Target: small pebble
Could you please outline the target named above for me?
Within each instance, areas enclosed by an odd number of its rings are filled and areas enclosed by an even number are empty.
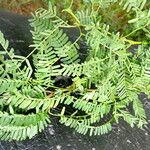
[[[56,149],[59,150],[61,150],[62,146],[60,145],[56,145]]]

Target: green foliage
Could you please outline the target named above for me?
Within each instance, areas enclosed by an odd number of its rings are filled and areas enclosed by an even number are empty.
[[[42,92],[43,88],[38,85],[32,85],[31,87],[30,80],[32,70],[30,64],[27,59],[21,56],[15,56],[13,52],[15,50],[11,49],[8,53],[8,49],[9,41],[5,40],[3,35],[0,31],[0,42],[5,51],[1,51],[0,54],[1,58],[1,62],[0,66],[1,70],[0,75],[1,73],[0,84],[1,84],[0,89],[0,97],[1,101],[0,106],[1,111],[0,112],[0,138],[3,140],[24,140],[27,138],[31,138],[39,132],[43,130],[45,126],[47,126],[50,121],[49,122],[49,117],[45,110],[46,108],[51,106],[52,101],[42,99],[41,102],[39,98],[44,97],[44,92]],[[25,115],[25,113],[29,113],[27,111],[32,109],[36,107],[36,113],[29,114]],[[24,61],[28,62],[27,63],[27,67],[26,65],[22,70],[20,68],[21,64]],[[6,55],[11,59],[4,60],[3,56],[7,56]]]
[[[26,138],[30,138],[29,139],[36,135],[37,133],[42,131],[45,127],[46,126],[48,125],[49,121],[48,115],[45,113],[40,113],[27,115],[15,114],[11,114],[13,115],[4,112],[0,112],[0,136],[1,140],[25,140]]]
[[[149,28],[150,22],[149,23],[150,16],[149,11],[146,6],[147,1],[135,0],[135,3],[131,3],[131,0],[125,1],[123,0],[105,1],[90,0],[92,1],[85,1],[85,9],[74,13],[71,8],[72,4],[62,12],[68,12],[74,21],[73,25],[79,29],[81,35],[72,43],[64,32],[62,28],[73,27],[66,21],[61,19],[57,14],[56,8],[49,3],[47,9],[41,8],[35,12],[30,20],[32,26],[34,30],[32,32],[34,44],[30,46],[34,48],[33,60],[35,67],[35,77],[32,79],[32,69],[27,58],[14,55],[13,50],[8,51],[9,42],[5,40],[2,33],[0,33],[0,42],[5,51],[1,53],[0,75],[1,73],[0,84],[1,104],[0,131],[1,139],[8,140],[22,140],[26,138],[30,138],[43,129],[49,123],[48,114],[60,117],[60,123],[64,124],[73,128],[78,132],[83,134],[98,135],[105,134],[111,131],[113,122],[118,122],[122,119],[128,123],[132,127],[136,126],[142,128],[147,124],[145,111],[138,95],[142,92],[150,96],[150,54],[149,41],[150,33]],[[103,21],[103,15],[100,8],[106,8],[113,3],[117,3],[130,16],[128,19],[129,33],[119,33],[118,30],[113,30],[108,23]],[[54,85],[54,76],[71,76],[73,83],[65,88],[61,88]],[[79,48],[78,41],[83,36],[88,47],[88,55],[83,63],[79,58]],[[142,41],[134,41],[139,37],[132,39],[133,35],[137,34],[140,30],[148,37],[143,37]],[[4,60],[4,55],[8,55],[10,59]],[[23,69],[21,66],[22,62],[27,62]],[[53,109],[57,109],[57,113],[54,113]],[[31,110],[34,113],[30,114]]]

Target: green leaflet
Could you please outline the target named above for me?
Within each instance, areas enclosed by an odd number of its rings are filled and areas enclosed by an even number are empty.
[[[0,136],[1,140],[25,140],[27,138],[31,139],[32,137],[42,130],[50,123],[49,118],[49,116],[45,113],[40,113],[28,115],[27,116],[23,115],[16,114],[10,115],[8,113],[0,112]]]
[[[33,36],[33,44],[29,47],[32,47],[34,52],[33,57],[33,62],[35,67],[34,78],[31,77],[32,69],[28,59],[21,56],[15,56],[12,49],[8,51],[9,42],[4,37],[0,31],[0,42],[5,51],[0,53],[0,100],[0,140],[23,140],[27,138],[31,138],[46,127],[50,122],[49,115],[59,117],[61,123],[74,129],[81,134],[98,135],[109,133],[111,130],[114,122],[119,123],[120,118],[124,120],[132,127],[136,126],[141,128],[147,124],[146,115],[141,101],[138,96],[142,92],[150,96],[150,52],[149,43],[144,41],[149,41],[150,33],[149,29],[150,21],[150,12],[145,5],[147,4],[147,0],[126,0],[100,0],[84,0],[85,10],[78,11],[74,13],[71,8],[63,10],[70,14],[73,20],[71,25],[65,20],[63,20],[57,15],[56,8],[49,3],[48,9],[41,8],[34,13],[30,23],[33,28],[32,34]],[[113,31],[109,23],[103,20],[104,15],[101,14],[100,7],[107,8],[114,3],[118,5],[130,16],[127,21],[130,28],[128,36],[117,31]],[[70,76],[73,83],[65,88],[55,86],[54,79],[57,76]],[[80,34],[74,42],[72,42],[62,28],[70,28],[70,26],[76,27],[80,30]],[[88,48],[87,49],[88,55],[83,63],[79,58],[80,46],[78,42],[83,39]],[[143,32],[148,36],[140,41],[132,41],[134,33],[138,34],[138,31]],[[21,70],[20,68],[23,61],[26,65]],[[8,55],[10,59],[4,60],[4,55]],[[129,105],[132,106],[133,111],[130,110]],[[27,113],[33,110],[33,113]],[[133,45],[133,49],[129,48]]]

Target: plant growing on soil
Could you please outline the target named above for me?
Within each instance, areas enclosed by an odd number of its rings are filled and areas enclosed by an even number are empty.
[[[41,8],[34,13],[33,17],[30,21],[34,30],[32,31],[34,44],[30,46],[34,48],[33,61],[35,68],[34,76],[28,57],[18,56],[14,55],[13,50],[8,51],[9,42],[5,40],[2,33],[0,33],[0,42],[5,51],[0,52],[0,72],[1,76],[0,81],[1,108],[0,117],[0,138],[3,140],[23,140],[27,138],[31,138],[46,127],[50,122],[49,115],[59,117],[59,122],[73,128],[78,132],[82,134],[99,135],[107,133],[112,130],[112,125],[114,122],[119,123],[120,118],[124,120],[132,127],[136,126],[141,128],[147,124],[145,111],[138,95],[142,92],[150,96],[150,52],[149,43],[150,33],[149,29],[150,25],[150,11],[146,6],[148,1],[144,0],[135,0],[135,4],[130,0],[111,0],[104,1],[90,0],[85,0],[85,10],[78,11],[75,13],[71,10],[71,6],[63,11],[70,14],[74,23],[70,25],[59,17],[56,12],[56,8],[49,3],[48,9]],[[114,4],[125,11],[124,15],[127,20],[127,30],[120,32],[110,27],[106,21],[107,20],[101,12]],[[79,37],[73,42],[69,41],[68,36],[64,33],[62,28],[70,28],[74,26],[80,31]],[[54,76],[67,76],[71,78],[72,82],[66,87],[59,87],[54,84]],[[87,53],[83,61],[80,56],[78,40],[84,40],[88,46]],[[8,55],[10,59],[5,60],[3,56]],[[27,65],[22,65],[23,61]]]

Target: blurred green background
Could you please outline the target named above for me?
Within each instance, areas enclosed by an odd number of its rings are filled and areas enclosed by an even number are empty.
[[[4,9],[12,11],[18,13],[25,15],[29,15],[37,9],[41,7],[46,7],[45,1],[47,0],[0,0],[0,9]],[[49,0],[55,5],[56,5],[59,10],[60,13],[62,9],[66,8],[70,5],[71,1],[72,0]],[[73,3],[73,9],[76,9],[80,8],[83,3],[83,1],[81,0],[74,0]]]

